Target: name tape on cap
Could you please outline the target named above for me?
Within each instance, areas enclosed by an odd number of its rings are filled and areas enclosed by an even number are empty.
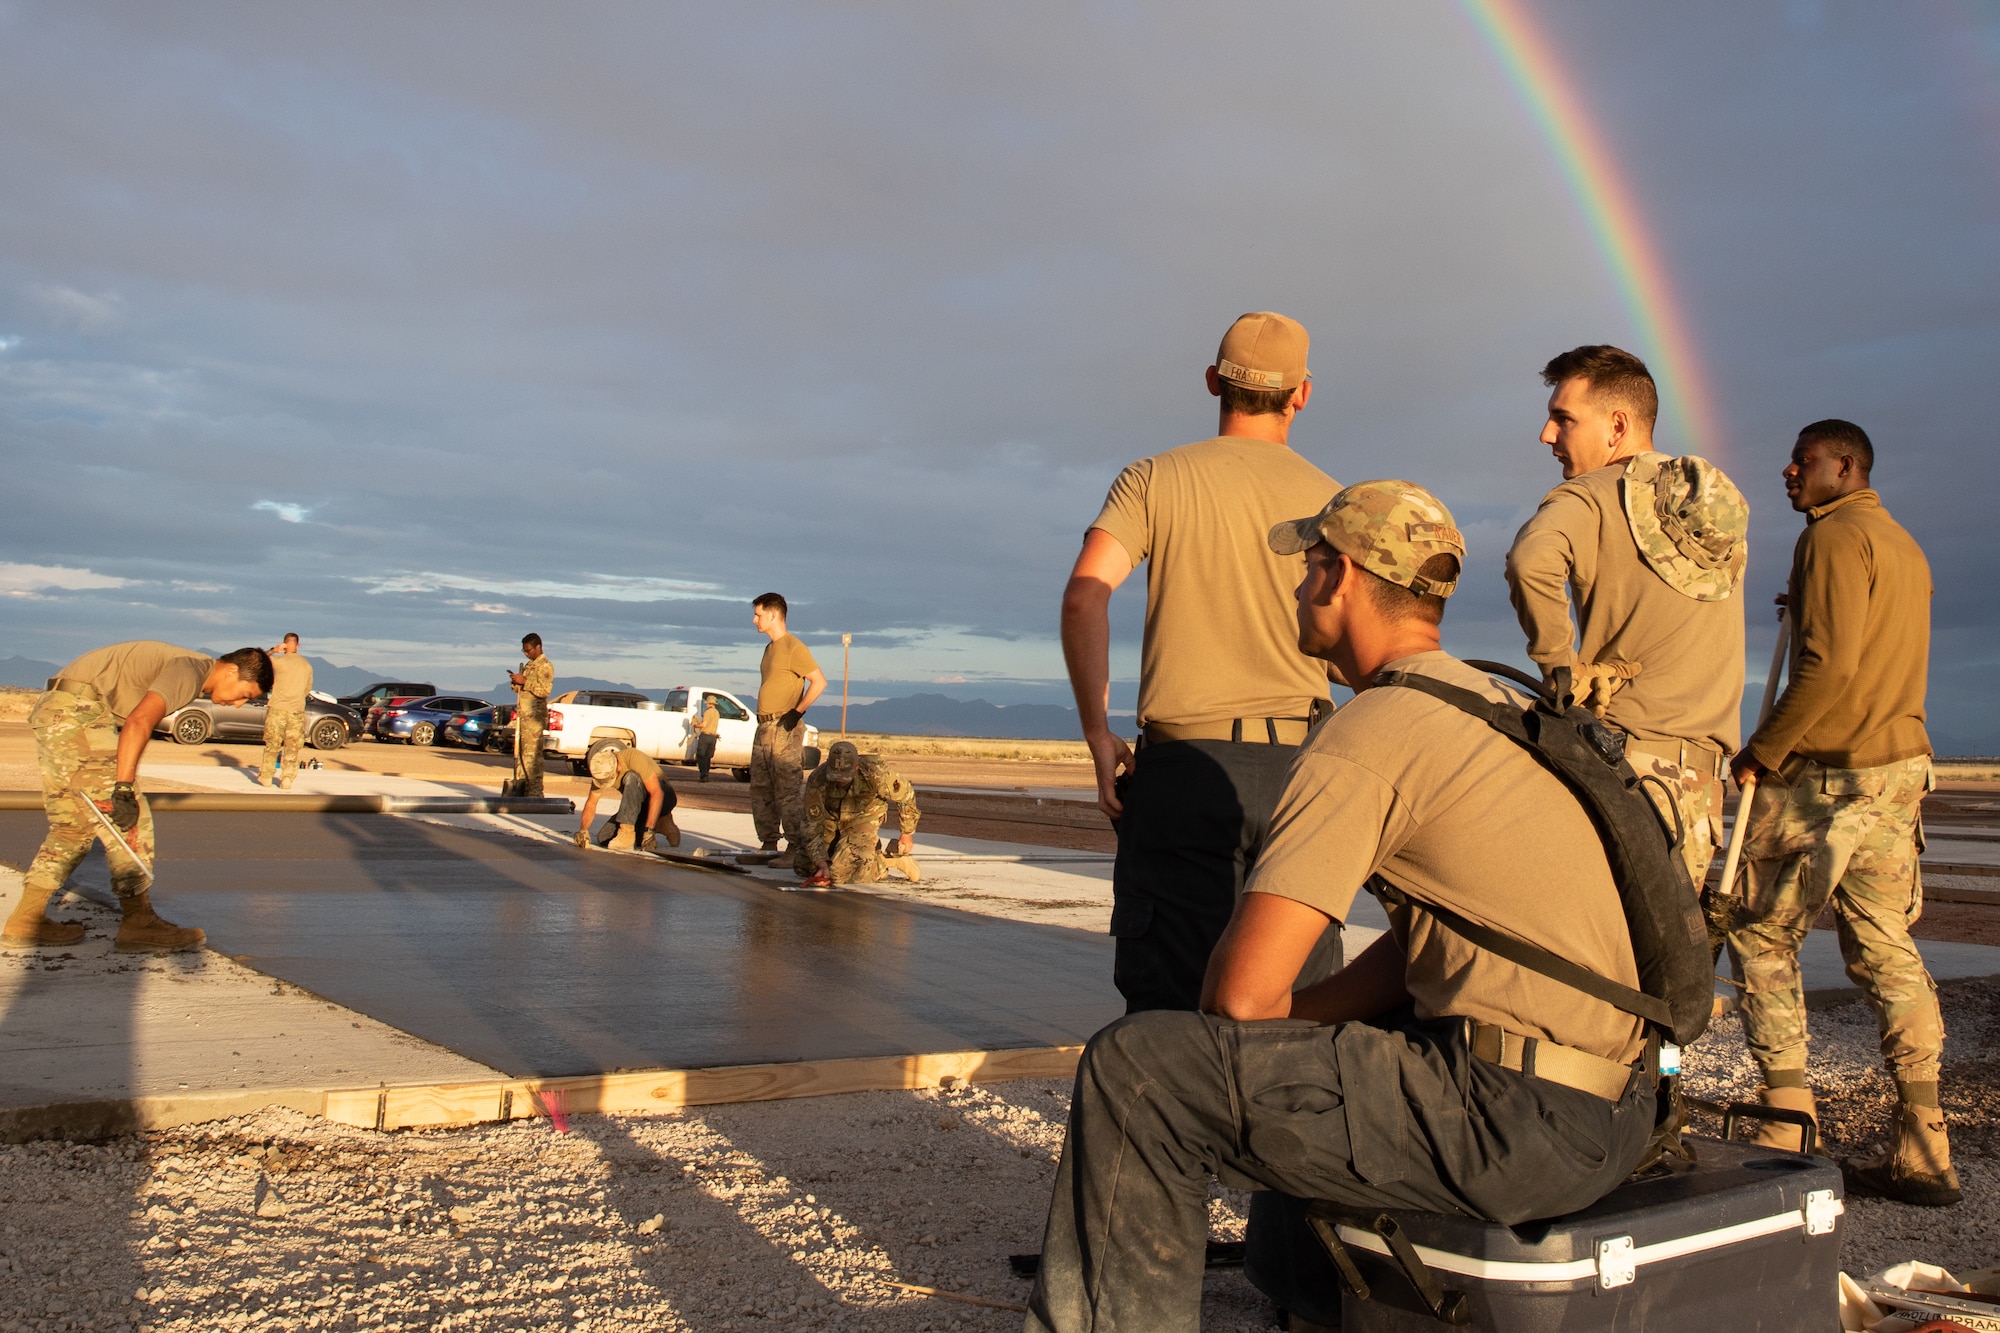
[[[1221,359],[1217,366],[1217,372],[1220,377],[1248,386],[1273,389],[1282,387],[1283,376],[1281,372],[1256,370],[1242,366],[1227,359]]]

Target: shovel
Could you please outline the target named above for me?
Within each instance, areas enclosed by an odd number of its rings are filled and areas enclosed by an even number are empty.
[[[1724,861],[1719,891],[1724,896],[1733,896],[1751,807],[1756,792],[1757,776],[1753,773],[1746,778],[1740,789],[1739,803]],[[1774,707],[1789,644],[1789,615],[1781,619],[1772,659],[1759,712],[1759,726],[1768,718]]]

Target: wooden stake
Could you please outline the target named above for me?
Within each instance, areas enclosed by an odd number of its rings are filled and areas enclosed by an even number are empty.
[[[1027,1307],[1016,1303],[993,1300],[919,1285],[884,1280],[886,1286],[922,1295],[953,1300],[972,1305],[1026,1314]]]

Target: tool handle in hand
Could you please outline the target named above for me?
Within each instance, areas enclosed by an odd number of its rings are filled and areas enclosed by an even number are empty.
[[[1757,785],[1757,775],[1753,773],[1745,778],[1740,790],[1739,802],[1725,857],[1719,891],[1724,896],[1733,896],[1749,816]]]

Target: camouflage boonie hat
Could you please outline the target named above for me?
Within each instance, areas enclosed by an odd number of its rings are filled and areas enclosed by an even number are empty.
[[[594,786],[601,789],[609,785],[615,777],[618,763],[616,747],[607,747],[590,754],[587,760],[587,767]]]
[[[1628,522],[1642,559],[1671,587],[1698,601],[1720,601],[1731,597],[1740,583],[1747,564],[1748,503],[1733,482],[1710,461],[1696,456],[1675,457],[1649,452],[1628,461],[1619,487]]]
[[[831,746],[827,754],[828,779],[839,785],[848,785],[853,781],[860,767],[860,756],[857,747],[849,741],[839,741]]]
[[[1451,596],[1459,580],[1430,580],[1417,572],[1429,558],[1443,553],[1454,557],[1462,571],[1465,554],[1464,540],[1447,509],[1426,489],[1401,479],[1363,482],[1343,489],[1317,514],[1279,524],[1271,529],[1268,540],[1271,551],[1283,555],[1297,554],[1324,540],[1368,571],[1420,595]]]

